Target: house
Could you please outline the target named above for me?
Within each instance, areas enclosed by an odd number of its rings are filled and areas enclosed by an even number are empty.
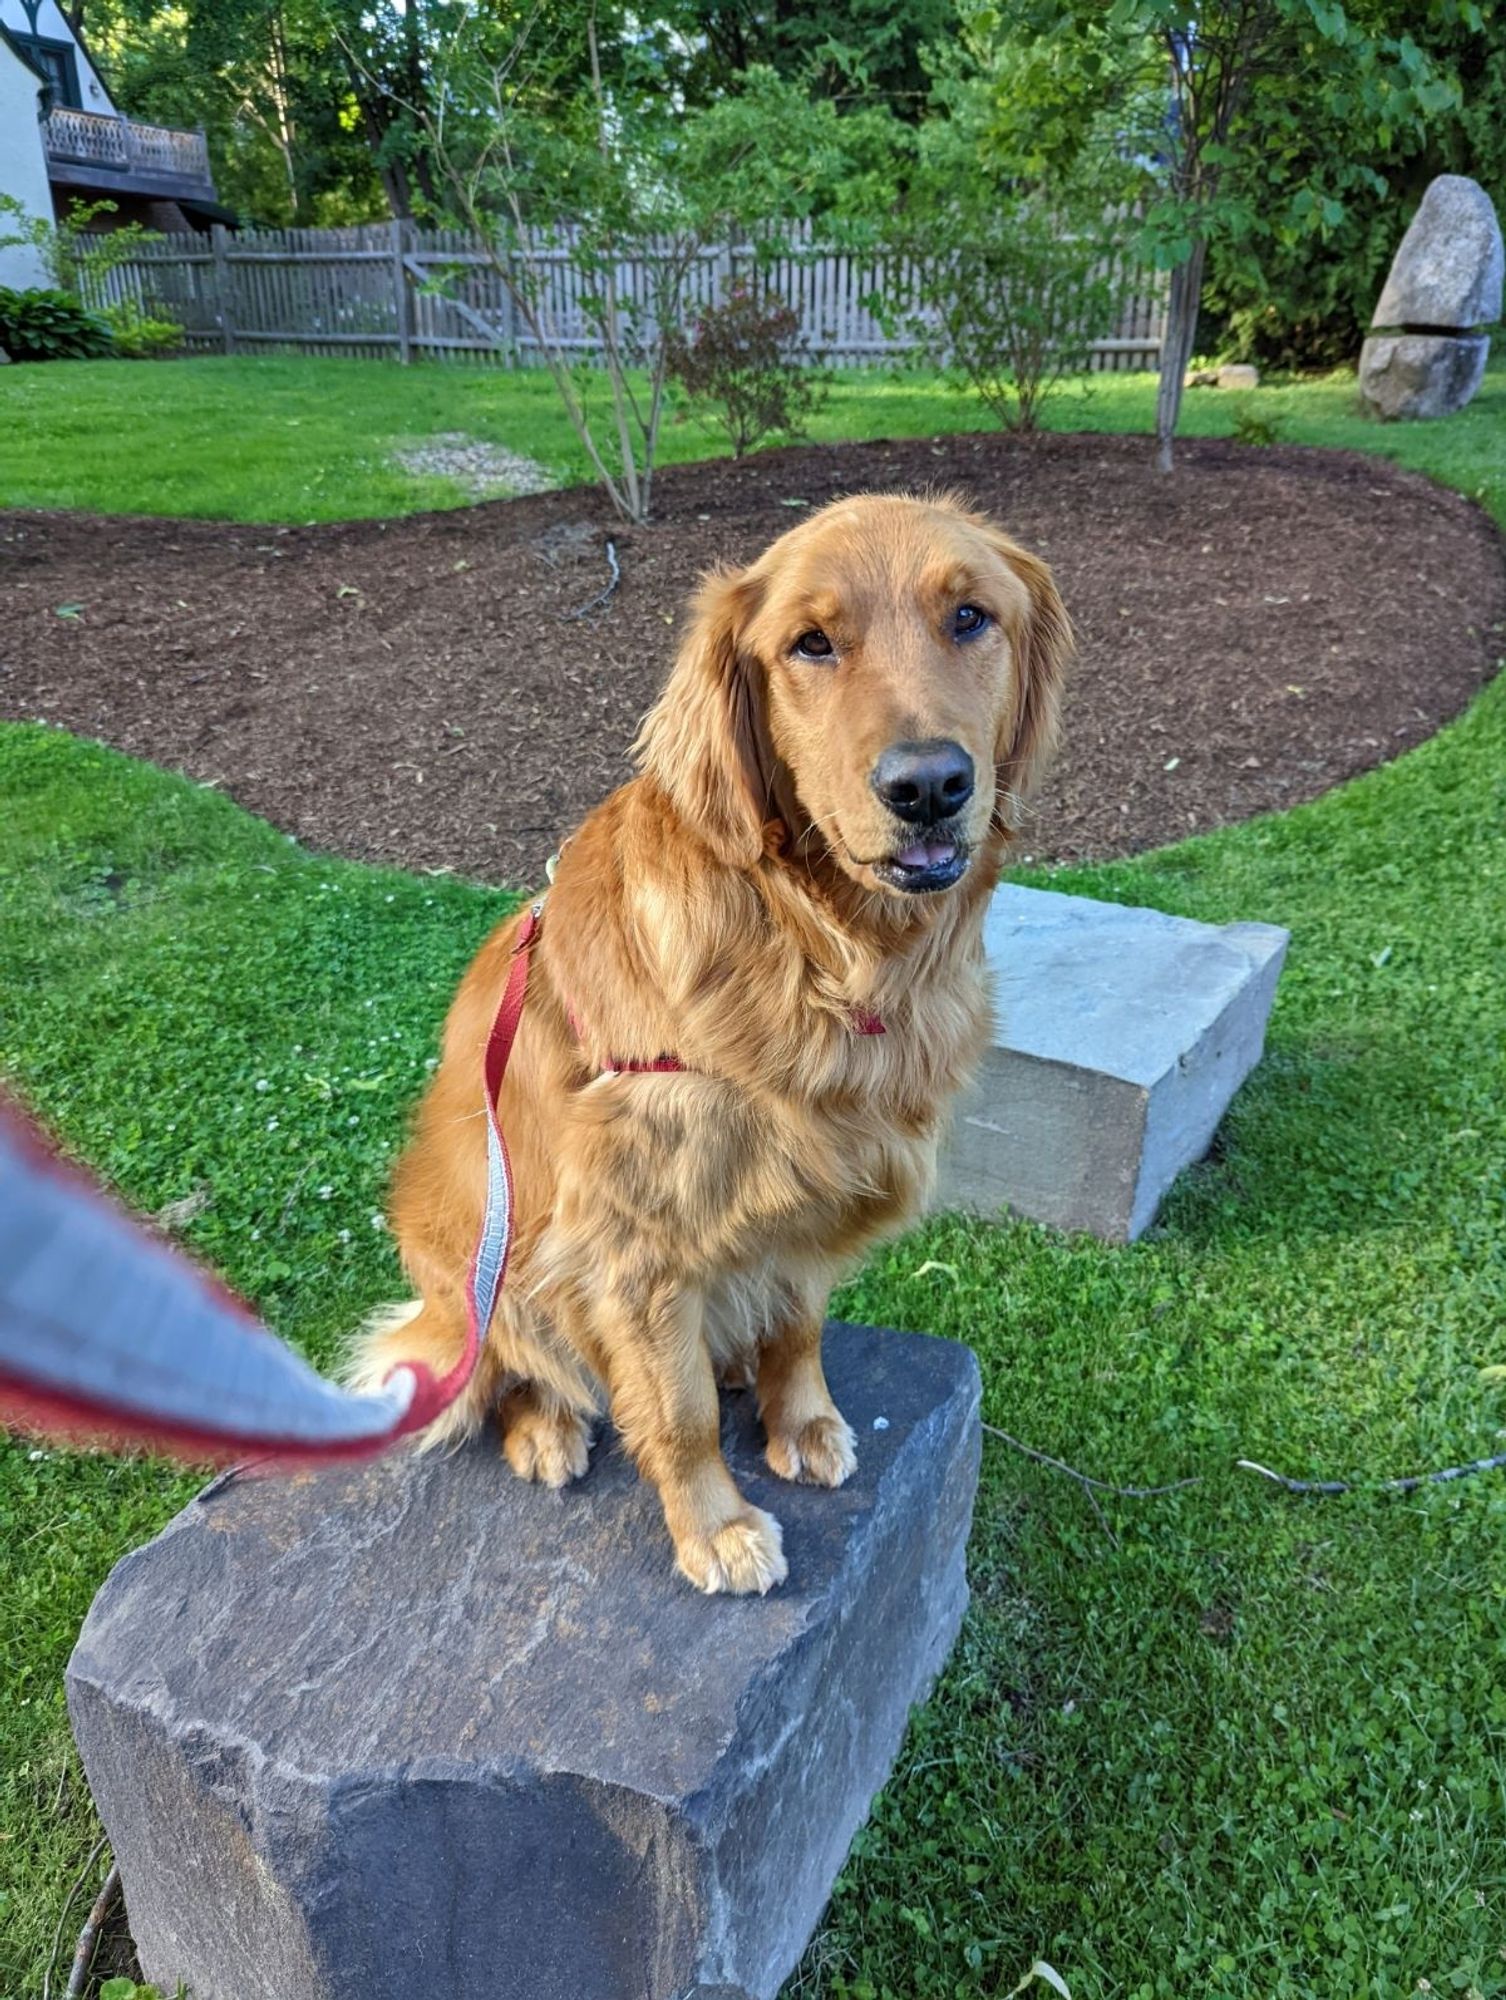
[[[64,218],[73,202],[115,201],[114,225],[136,221],[157,230],[207,229],[214,221],[233,222],[234,216],[217,202],[204,135],[142,124],[119,114],[80,34],[73,29],[57,0],[0,0],[0,192],[15,197],[30,214]],[[0,285],[24,286],[46,282],[34,251],[13,247],[0,250]],[[0,236],[14,232],[14,222],[0,217]]]

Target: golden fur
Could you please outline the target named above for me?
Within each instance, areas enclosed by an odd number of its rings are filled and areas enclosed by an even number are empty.
[[[456,1439],[496,1413],[508,1462],[522,1476],[557,1486],[585,1471],[593,1419],[605,1403],[640,1468],[658,1486],[679,1569],[702,1590],[764,1591],[786,1575],[778,1522],[744,1502],[718,1448],[717,1378],[752,1381],[776,1474],[835,1487],[853,1470],[855,1445],[821,1373],[820,1330],[831,1284],[870,1243],[913,1218],[926,1197],[946,1108],[983,1048],[990,1016],[980,926],[1020,799],[1050,748],[1071,631],[1048,570],[984,519],[948,500],[874,496],[838,501],[781,537],[751,567],[706,580],[671,677],[639,736],[640,773],[591,814],[565,847],[534,951],[527,1005],[500,1102],[516,1183],[516,1231],[508,1277],[474,1381],[428,1441]],[[419,1301],[364,1331],[353,1377],[368,1386],[411,1357],[442,1373],[463,1350],[465,1281],[486,1185],[480,1057],[509,968],[516,919],[488,939],[462,981],[445,1025],[442,1058],[394,1178],[392,1224]],[[915,837],[872,790],[874,761],[891,745],[926,739],[960,744],[974,759],[977,791],[951,828],[970,861],[956,887],[911,894],[874,871]],[[684,1073],[602,1074],[607,1062],[678,1056]],[[989,613],[989,628],[963,646],[953,628],[962,602]],[[808,627],[830,636],[830,660],[792,656]],[[878,1015],[883,1035],[854,1032],[854,1009]]]

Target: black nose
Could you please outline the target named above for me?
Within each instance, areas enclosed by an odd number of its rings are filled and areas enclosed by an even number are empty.
[[[936,739],[893,745],[877,759],[870,778],[871,787],[887,807],[900,818],[913,824],[930,824],[949,818],[965,806],[974,792],[974,764],[967,752],[954,741]]]

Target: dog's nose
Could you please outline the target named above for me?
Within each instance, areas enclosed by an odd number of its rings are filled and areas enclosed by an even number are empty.
[[[903,821],[916,824],[931,824],[951,817],[968,803],[974,791],[974,761],[955,741],[936,739],[893,745],[882,754],[874,766],[869,781],[878,798]]]

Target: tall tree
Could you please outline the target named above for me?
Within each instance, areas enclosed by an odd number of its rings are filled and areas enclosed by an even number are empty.
[[[382,211],[382,192],[371,147],[362,130],[347,72],[319,0],[106,0],[87,0],[87,32],[123,111],[149,121],[205,129],[221,197],[248,219],[271,224],[354,221]]]
[[[1322,118],[1342,106],[1378,129],[1417,131],[1456,99],[1457,86],[1430,63],[1410,36],[1375,26],[1362,5],[1333,0],[1111,0],[1024,0],[1007,30],[996,13],[986,17],[1006,41],[1011,33],[1054,45],[1071,86],[1062,95],[1080,117],[1122,107],[1144,175],[1143,241],[1171,277],[1158,392],[1155,465],[1170,472],[1186,367],[1192,352],[1208,245],[1244,235],[1250,226],[1239,191],[1239,168],[1261,141],[1260,120],[1251,113],[1257,86],[1267,80],[1284,91],[1294,117]],[[1291,226],[1310,237],[1342,219],[1345,193],[1369,171],[1361,158],[1325,161],[1332,193],[1309,191],[1291,205]]]

